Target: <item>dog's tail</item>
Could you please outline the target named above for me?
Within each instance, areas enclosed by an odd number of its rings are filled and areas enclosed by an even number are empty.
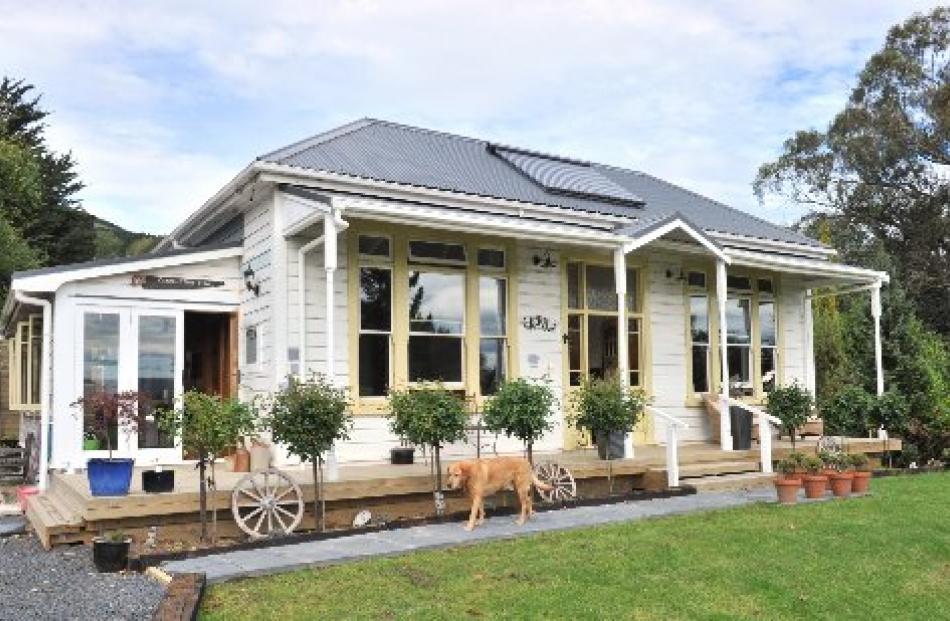
[[[538,489],[545,491],[550,491],[555,488],[550,485],[541,481],[532,470],[531,476],[533,485]]]

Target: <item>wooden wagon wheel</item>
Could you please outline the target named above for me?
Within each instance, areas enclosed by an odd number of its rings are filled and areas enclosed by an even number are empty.
[[[542,463],[535,466],[535,473],[539,480],[553,487],[547,491],[539,489],[537,491],[542,500],[546,502],[561,502],[575,499],[577,494],[576,483],[569,469],[557,463]]]
[[[232,493],[232,514],[238,526],[253,539],[260,539],[279,534],[290,534],[301,522],[304,512],[303,494],[299,486],[291,477],[275,468],[270,468],[249,473],[242,477],[235,486]]]

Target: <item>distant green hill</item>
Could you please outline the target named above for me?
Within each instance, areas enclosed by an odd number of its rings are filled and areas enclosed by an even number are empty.
[[[102,258],[136,256],[146,253],[153,249],[162,238],[162,236],[134,232],[126,230],[110,222],[97,218],[94,223],[95,235],[95,258]]]

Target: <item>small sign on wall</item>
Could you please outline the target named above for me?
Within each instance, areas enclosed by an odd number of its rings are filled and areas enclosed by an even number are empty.
[[[131,285],[142,287],[143,289],[164,290],[189,290],[220,287],[224,285],[224,281],[205,279],[196,279],[172,276],[159,276],[139,274],[133,274],[131,278]]]
[[[521,321],[522,326],[528,330],[535,331],[552,332],[557,329],[557,321],[539,314],[540,315],[524,316]]]

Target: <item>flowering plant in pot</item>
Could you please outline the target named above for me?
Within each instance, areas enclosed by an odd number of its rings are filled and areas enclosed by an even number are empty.
[[[856,453],[848,456],[848,460],[851,467],[854,468],[852,484],[852,493],[859,494],[867,493],[869,486],[871,475],[868,457],[863,453]]]
[[[777,469],[780,474],[774,481],[779,503],[787,505],[796,503],[797,499],[798,491],[801,486],[801,480],[798,478],[794,478],[799,465],[799,460],[792,457],[788,457],[779,461],[777,465]]]
[[[105,445],[108,452],[108,458],[90,458],[87,462],[87,474],[91,495],[96,496],[123,496],[128,494],[133,470],[134,458],[113,458],[114,443],[120,432],[126,436],[130,436],[138,430],[139,407],[145,396],[133,391],[126,391],[115,393],[107,391],[99,391],[79,398],[73,405],[80,408],[83,413],[91,416],[89,431]]]
[[[837,497],[846,497],[850,496],[852,490],[853,476],[853,472],[849,471],[850,466],[849,461],[847,456],[843,454],[837,454],[835,461],[835,469],[830,476],[830,483],[833,494]]]
[[[818,452],[818,457],[821,461],[823,465],[822,473],[829,478],[837,470],[836,466],[839,454],[835,452],[827,450],[822,450]]]
[[[828,478],[823,472],[824,468],[824,464],[823,460],[816,456],[808,456],[803,459],[802,464],[805,470],[805,474],[803,477],[803,485],[805,490],[806,498],[813,499],[824,497],[827,490]]]
[[[93,538],[93,562],[98,571],[102,573],[113,573],[125,570],[127,568],[131,543],[132,539],[120,530]]]

